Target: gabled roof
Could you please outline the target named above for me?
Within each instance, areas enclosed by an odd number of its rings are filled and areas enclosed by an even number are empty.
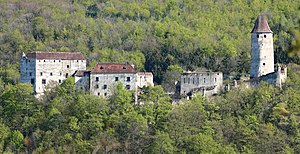
[[[271,31],[267,22],[266,16],[264,15],[259,15],[251,32],[252,33],[258,33],[262,32],[271,33],[273,32]]]
[[[81,53],[77,52],[33,52],[31,53],[27,53],[26,56],[27,58],[38,59],[50,59],[67,60],[85,60],[84,56]]]
[[[98,63],[93,69],[91,72],[94,73],[134,73],[136,72],[134,68],[131,64],[127,63]]]

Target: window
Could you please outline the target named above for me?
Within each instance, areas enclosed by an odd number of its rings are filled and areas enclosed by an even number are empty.
[[[51,71],[50,74],[51,77],[53,75]]]
[[[263,66],[265,66],[265,63],[263,63]]]
[[[33,77],[31,80],[31,84],[34,84],[34,80],[35,81]]]
[[[259,35],[257,35],[257,38],[259,38]]]
[[[78,59],[77,62],[79,62]]]
[[[99,96],[100,94],[98,91],[97,95]]]
[[[127,81],[130,81],[130,77],[127,77]]]
[[[40,72],[40,76],[44,75],[42,74],[44,73]]]
[[[32,72],[30,72],[29,75],[32,76]]]
[[[63,73],[60,73],[60,77],[62,74]]]
[[[55,60],[54,61],[55,63]]]
[[[214,78],[216,84],[217,81],[217,78]]]
[[[120,79],[117,77],[115,77],[115,81],[118,81]]]
[[[99,87],[99,85],[96,85],[96,89],[100,88]]]
[[[46,79],[42,79],[42,84],[46,84]]]
[[[126,69],[125,65],[124,67],[123,65],[123,69]]]
[[[190,82],[190,78],[188,78],[188,85]]]
[[[69,65],[67,65],[67,68],[69,68]]]
[[[45,59],[44,62],[46,62]]]
[[[99,77],[96,77],[96,81],[99,81]]]
[[[204,77],[203,83],[205,83],[205,79]]]
[[[104,69],[101,65],[100,69]]]
[[[30,60],[27,61],[30,62]]]
[[[107,89],[107,85],[105,85],[104,84],[103,89]]]
[[[183,82],[186,83],[186,78],[185,79],[184,77]]]
[[[59,78],[59,83],[61,83],[61,80]]]
[[[193,84],[195,84],[195,79],[193,77]]]
[[[107,96],[107,93],[104,93],[104,96]]]
[[[68,73],[66,73],[66,78],[68,78]]]
[[[126,85],[126,89],[130,90],[130,85]]]
[[[266,35],[264,35],[264,38],[266,38]]]

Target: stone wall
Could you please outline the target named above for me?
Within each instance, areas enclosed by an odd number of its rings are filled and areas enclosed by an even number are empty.
[[[150,86],[154,86],[153,81],[153,74],[150,72],[138,72],[137,75],[137,87],[141,88],[145,86],[145,87]]]

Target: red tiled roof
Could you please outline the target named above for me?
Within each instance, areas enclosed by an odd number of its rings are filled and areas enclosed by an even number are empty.
[[[96,65],[91,72],[94,73],[135,73],[135,68],[134,70],[133,66],[128,63],[100,63]]]
[[[272,33],[272,31],[271,31],[267,22],[266,16],[264,15],[259,15],[255,23],[253,30],[252,29],[251,33],[261,32],[265,32]]]
[[[84,56],[81,53],[77,52],[33,52],[31,53],[27,53],[26,56],[27,58],[40,59],[53,59],[70,60],[85,60]]]

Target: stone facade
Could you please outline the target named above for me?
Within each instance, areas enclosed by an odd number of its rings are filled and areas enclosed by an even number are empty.
[[[33,86],[35,94],[39,95],[43,93],[47,85],[56,83],[59,84],[69,76],[71,76],[77,70],[86,70],[86,61],[82,54],[78,53],[67,53],[57,52],[53,53],[49,52],[34,52],[32,53],[23,54],[20,60],[20,77],[21,83],[31,83]]]
[[[138,72],[137,75],[137,87],[140,88],[146,87],[149,86],[154,86],[153,81],[153,74],[150,72]]]
[[[186,72],[181,75],[180,84],[180,95],[184,97],[185,96],[191,96],[193,92],[198,91],[202,92],[204,96],[210,96],[218,93],[222,90],[223,84],[223,73],[221,72]]]
[[[265,16],[263,15],[259,15],[256,21],[253,29],[251,33],[251,59],[250,74],[250,78],[254,78],[262,76],[274,72],[274,61],[273,40],[273,34],[269,27]]]

